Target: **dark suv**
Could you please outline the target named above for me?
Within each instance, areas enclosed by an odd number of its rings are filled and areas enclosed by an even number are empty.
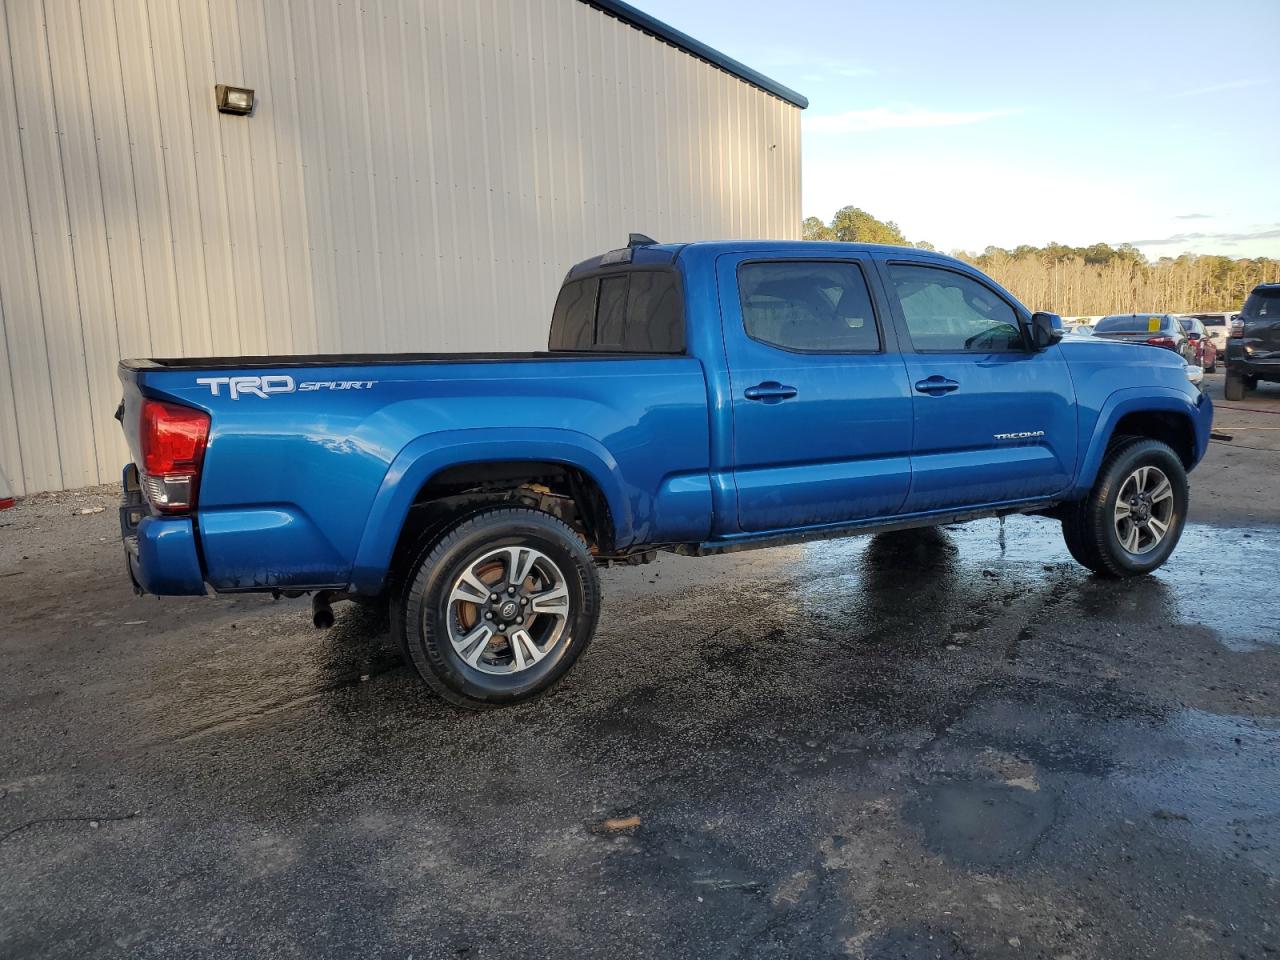
[[[1264,283],[1256,286],[1247,299],[1237,319],[1233,321],[1228,338],[1224,395],[1227,400],[1242,400],[1247,390],[1255,389],[1259,381],[1280,382],[1280,283]]]

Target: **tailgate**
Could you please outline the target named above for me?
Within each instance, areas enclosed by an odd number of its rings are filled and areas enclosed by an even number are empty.
[[[1246,318],[1243,333],[1243,345],[1246,356],[1251,360],[1280,361],[1280,319],[1252,319]]]
[[[131,457],[134,463],[139,462],[141,457],[140,438],[142,395],[140,389],[138,371],[122,363],[118,368],[118,375],[123,387],[123,395],[115,415],[123,430]]]

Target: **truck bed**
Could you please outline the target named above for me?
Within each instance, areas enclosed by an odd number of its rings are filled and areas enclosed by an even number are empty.
[[[638,542],[702,541],[711,525],[710,446],[707,388],[701,361],[686,354],[532,352],[528,353],[316,355],[123,361],[119,371],[125,398],[120,418],[136,462],[139,456],[140,408],[145,398],[205,411],[211,419],[190,536],[198,540],[203,580],[221,591],[332,586],[380,582],[403,515],[421,487],[463,453],[469,462],[530,461],[573,464],[588,471],[603,491],[619,550]],[[372,543],[388,557],[364,564]],[[380,518],[387,510],[397,514],[391,523]]]

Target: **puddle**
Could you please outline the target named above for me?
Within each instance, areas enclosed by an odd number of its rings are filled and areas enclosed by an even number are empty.
[[[1194,845],[1205,846],[1243,860],[1274,877],[1280,877],[1280,719],[1263,720],[1191,709],[1173,715],[1168,722],[1122,741],[1128,754],[1123,758],[1126,771],[1114,780],[1174,836]]]
[[[904,807],[904,817],[921,831],[927,848],[951,861],[971,868],[988,869],[1011,865],[1027,859],[1055,820],[1055,799],[1050,793],[1030,790],[1010,784],[957,780],[932,784]]]
[[[1118,583],[1094,577],[1072,560],[1062,539],[1058,523],[1044,518],[1012,517],[1005,521],[987,520],[952,526],[939,531],[921,531],[907,539],[863,537],[806,547],[805,564],[825,568],[838,565],[857,574],[860,622],[874,624],[870,638],[904,624],[937,622],[934,614],[952,612],[961,632],[980,629],[1001,611],[1039,585],[1053,609],[1069,602],[1087,619],[1138,625],[1160,621],[1206,627],[1232,651],[1249,651],[1280,644],[1280,531],[1265,528],[1243,529],[1188,525],[1171,559],[1153,576]],[[816,578],[806,597],[811,608],[825,606],[839,591],[849,591],[850,585]],[[1059,615],[1050,608],[1041,617]]]

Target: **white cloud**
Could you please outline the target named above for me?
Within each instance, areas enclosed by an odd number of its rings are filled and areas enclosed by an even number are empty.
[[[864,77],[874,75],[876,72],[873,68],[865,66],[833,66],[828,68],[828,72],[835,75],[848,78]]]
[[[854,62],[841,58],[816,57],[809,51],[778,50],[760,61],[763,68],[771,70],[790,70],[802,68],[807,69],[807,77],[818,79],[833,77],[855,78],[875,75],[879,71],[868,65]]]
[[[1007,109],[980,111],[936,111],[913,107],[895,108],[877,107],[872,109],[850,111],[838,114],[805,116],[801,119],[805,132],[824,133],[857,133],[891,129],[930,128],[973,124],[1010,115],[1018,111]]]
[[[1267,82],[1266,78],[1251,78],[1230,81],[1189,89],[1173,94],[1172,97],[1188,97],[1256,86],[1261,85]]]
[[[1234,244],[1243,241],[1280,239],[1280,229],[1272,229],[1247,232],[1217,232],[1213,233],[1197,232],[1181,233],[1162,238],[1129,241],[1135,246],[1142,247],[1205,242],[1228,243]]]

